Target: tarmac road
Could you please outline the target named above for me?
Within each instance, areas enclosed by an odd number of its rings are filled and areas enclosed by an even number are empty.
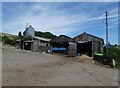
[[[3,46],[2,51],[2,85],[5,86],[118,86],[118,70],[114,69],[106,68],[96,65],[89,64],[67,60],[61,59],[62,56],[58,56],[47,54],[41,54],[37,52],[32,52],[16,49],[13,47]]]

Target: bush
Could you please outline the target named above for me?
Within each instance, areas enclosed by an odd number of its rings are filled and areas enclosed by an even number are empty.
[[[13,44],[13,40],[8,37],[9,36],[3,36],[2,39],[3,44],[8,44],[12,45]]]
[[[120,68],[120,49],[115,47],[116,46],[111,46],[107,51],[107,53],[105,48],[105,54],[104,52],[105,57],[107,57],[111,58],[110,59],[110,60],[107,58],[107,62],[109,63],[113,61],[112,60],[114,57],[116,62],[116,67],[119,68]]]
[[[95,54],[94,56],[94,60],[96,60],[96,61],[101,63],[105,65],[109,65],[109,66],[113,67],[113,63],[112,60],[114,57],[116,64],[115,68],[116,66],[116,68],[120,68],[120,49],[115,46],[110,46],[110,48],[106,49],[106,47],[104,47],[104,51],[103,55],[99,55]]]
[[[13,37],[7,36],[3,36],[2,39],[3,44],[15,45],[16,44],[16,40],[19,38],[15,36]]]
[[[107,54],[100,55],[96,55],[95,53],[94,57],[94,61],[95,60],[98,62],[103,63],[101,64],[112,66],[112,58],[106,55]]]

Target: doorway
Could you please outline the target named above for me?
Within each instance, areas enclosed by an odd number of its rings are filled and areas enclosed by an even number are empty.
[[[77,43],[77,54],[85,54],[89,56],[92,56],[92,42],[85,42],[83,43]]]

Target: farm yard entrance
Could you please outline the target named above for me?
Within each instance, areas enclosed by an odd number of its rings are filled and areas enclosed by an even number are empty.
[[[89,56],[92,56],[92,42],[78,42],[77,45],[77,54],[85,54]]]

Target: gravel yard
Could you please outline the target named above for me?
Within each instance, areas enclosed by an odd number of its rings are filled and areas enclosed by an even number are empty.
[[[33,52],[16,49],[13,47],[3,46],[2,51],[2,85],[5,86],[118,86],[118,70],[114,69],[106,68],[96,65],[92,64],[77,62],[72,60],[62,59],[61,60],[62,56],[53,55],[49,54],[42,54],[37,52]]]

